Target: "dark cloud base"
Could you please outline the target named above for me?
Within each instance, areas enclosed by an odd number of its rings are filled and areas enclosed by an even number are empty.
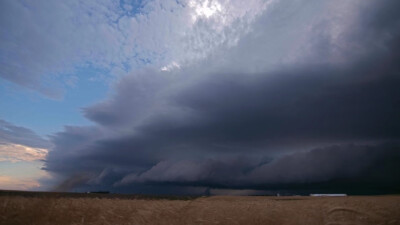
[[[225,158],[197,161],[198,165],[194,161],[183,164],[177,161],[167,162],[168,166],[157,170],[157,165],[137,175],[132,179],[126,179],[128,173],[111,170],[99,176],[95,173],[75,174],[58,186],[56,190],[68,191],[73,190],[79,191],[96,190],[110,190],[117,193],[124,193],[190,195],[203,195],[208,188],[224,190],[229,189],[264,191],[260,193],[271,194],[279,193],[284,194],[334,193],[361,194],[387,194],[400,192],[400,143],[385,143],[377,145],[338,145],[301,152],[291,153],[271,161],[256,165],[254,161],[243,159],[239,157],[229,160]]]

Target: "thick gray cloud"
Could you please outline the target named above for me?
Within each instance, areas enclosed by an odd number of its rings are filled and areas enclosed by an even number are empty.
[[[251,31],[232,47],[217,49],[214,54],[196,64],[165,72],[150,69],[121,79],[115,86],[115,94],[105,101],[84,109],[85,116],[98,124],[93,127],[68,127],[65,131],[55,134],[52,139],[55,147],[49,154],[46,164],[46,169],[64,177],[78,176],[83,173],[90,178],[81,188],[99,187],[118,190],[142,191],[146,189],[156,192],[162,190],[167,184],[175,186],[177,192],[182,189],[176,187],[206,186],[229,188],[259,188],[299,187],[325,184],[329,187],[343,186],[360,187],[368,183],[373,188],[395,189],[399,183],[397,171],[399,162],[400,112],[400,68],[398,64],[400,47],[400,17],[392,9],[398,5],[395,0],[378,1],[362,1],[338,5],[299,1],[291,3],[278,2],[255,21]]]
[[[400,182],[399,175],[400,145],[391,143],[376,145],[337,145],[304,152],[298,152],[285,155],[275,160],[264,162],[260,160],[249,160],[244,157],[217,159],[210,159],[202,161],[191,160],[173,161],[162,161],[147,171],[138,175],[134,174],[126,176],[118,185],[133,183],[157,183],[161,184],[165,182],[184,184],[200,185],[224,188],[228,187],[261,189],[274,188],[287,185],[291,186],[312,185],[323,183],[337,183],[342,182],[349,186],[361,187],[366,184],[378,187],[384,187],[391,186],[395,189]]]
[[[377,145],[338,145],[317,149],[307,152],[302,152],[286,155],[270,163],[261,166],[255,169],[249,174],[248,178],[258,183],[261,179],[266,185],[271,184],[302,184],[320,182],[328,182],[343,179],[348,180],[350,184],[359,182],[362,184],[366,183],[378,185],[399,184],[399,167],[400,153],[398,144],[393,144],[388,143]]]

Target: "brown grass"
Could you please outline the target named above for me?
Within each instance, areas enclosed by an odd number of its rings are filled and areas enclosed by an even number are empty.
[[[206,197],[188,200],[176,200],[158,199],[154,200],[136,199],[98,198],[44,197],[4,196],[0,197],[0,223],[5,225],[22,224],[26,225],[33,224],[43,225],[64,224],[110,224],[114,225],[133,224],[143,225],[148,224],[227,224],[231,225],[238,224],[288,224],[292,225],[299,224],[311,225],[315,224],[338,225],[345,224],[349,225],[366,224],[394,224],[400,224],[400,196],[382,196],[318,197]]]

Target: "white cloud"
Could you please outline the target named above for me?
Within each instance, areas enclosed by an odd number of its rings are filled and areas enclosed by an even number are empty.
[[[174,69],[180,69],[180,65],[178,63],[174,62],[172,62],[172,63],[168,65],[161,68],[161,71],[170,71]]]
[[[55,97],[62,95],[59,89],[55,88],[51,84],[63,82],[62,86],[71,85],[72,79],[59,77],[73,76],[74,68],[89,65],[110,71],[112,76],[120,76],[150,65],[157,68],[166,67],[173,62],[186,65],[195,60],[204,58],[220,45],[234,45],[242,35],[248,31],[248,26],[266,7],[271,1],[253,0],[244,2],[239,0],[210,1],[188,1],[156,0],[145,2],[136,13],[132,13],[135,6],[125,3],[121,5],[114,1],[109,0],[95,1],[83,1],[79,0],[50,2],[42,0],[32,2],[16,1],[6,1],[2,3],[2,10],[0,20],[1,27],[0,44],[0,77],[18,84],[38,91],[48,96]]]
[[[196,22],[199,17],[203,17],[208,18],[212,16],[217,13],[221,13],[223,9],[222,8],[221,4],[217,1],[211,1],[207,0],[201,1],[197,1],[191,0],[190,2],[189,0],[189,5],[192,9],[193,7],[194,12],[192,16],[193,22]]]
[[[48,151],[47,149],[30,147],[18,144],[6,143],[8,144],[1,144],[0,142],[0,162],[3,161],[17,162],[20,161],[30,161],[43,160],[46,158]]]

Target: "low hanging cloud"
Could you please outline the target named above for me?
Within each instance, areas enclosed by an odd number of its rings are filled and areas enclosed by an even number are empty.
[[[178,70],[162,71],[150,68],[120,79],[115,86],[115,93],[104,101],[84,109],[84,115],[97,124],[91,127],[69,127],[51,137],[54,146],[46,160],[46,169],[61,177],[72,179],[80,174],[89,174],[86,182],[80,183],[76,188],[88,189],[96,187],[118,190],[161,192],[171,185],[176,192],[191,192],[186,189],[194,186],[203,187],[262,189],[311,185],[323,183],[334,186],[362,187],[365,183],[374,188],[386,188],[391,190],[399,185],[399,164],[400,110],[398,106],[400,101],[400,67],[397,63],[400,59],[400,18],[394,9],[400,4],[393,0],[378,1],[345,1],[341,4],[319,3],[315,1],[276,2],[273,7],[261,14],[249,27],[251,31],[241,38],[233,47],[216,49],[213,54],[195,64],[183,65]]]
[[[44,139],[28,128],[17,126],[13,124],[6,121],[0,119],[0,161],[18,162],[21,161],[32,161],[43,160],[46,158],[48,150],[51,146],[50,142]]]
[[[14,144],[0,144],[0,162],[3,161],[17,162],[20,161],[30,161],[43,160],[46,158],[48,150],[47,149],[39,148],[34,148],[22,145]]]
[[[0,171],[0,188],[7,190],[38,190],[44,186],[38,179],[46,179],[49,177],[47,173],[37,168],[43,166],[43,161],[47,158],[48,150],[52,145],[49,141],[41,137],[31,130],[0,119],[0,164],[3,164],[7,167],[4,167],[5,171]],[[11,165],[9,170],[7,169],[8,165]]]
[[[202,161],[187,160],[179,161],[162,161],[150,169],[140,174],[126,175],[118,185],[133,183],[169,183],[199,185],[224,188],[229,187],[258,189],[263,188],[275,188],[281,185],[299,185],[328,182],[334,183],[343,180],[352,185],[359,187],[366,184],[380,186],[400,184],[399,174],[400,144],[388,143],[376,145],[337,145],[300,152],[290,153],[268,162],[252,161],[241,158],[229,159],[210,159]]]
[[[400,181],[398,172],[400,167],[398,163],[400,159],[400,145],[396,142],[376,145],[336,145],[312,150],[308,152],[302,152],[285,155],[270,163],[261,166],[255,169],[248,175],[247,179],[253,180],[256,184],[263,180],[264,185],[273,184],[302,184],[340,180],[347,180],[350,184],[357,183],[365,184],[365,183],[378,185],[399,184]]]

